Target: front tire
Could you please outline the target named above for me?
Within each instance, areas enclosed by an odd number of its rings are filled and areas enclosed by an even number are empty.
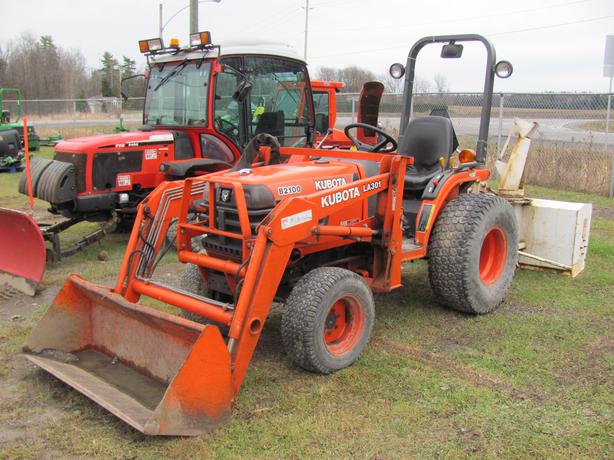
[[[445,207],[436,221],[429,244],[429,279],[436,298],[445,305],[458,311],[476,314],[483,314],[491,312],[501,303],[507,292],[514,276],[518,258],[518,230],[514,210],[508,202],[497,196],[479,193],[459,195]]]
[[[309,371],[328,374],[351,365],[360,357],[371,336],[375,313],[373,297],[371,290],[362,278],[349,270],[333,267],[322,267],[311,271],[301,278],[292,290],[286,302],[282,318],[281,333],[286,352],[297,365]]]

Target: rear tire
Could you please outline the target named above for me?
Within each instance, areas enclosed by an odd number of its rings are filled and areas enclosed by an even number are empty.
[[[429,259],[429,280],[437,300],[447,306],[458,311],[476,314],[483,314],[491,312],[501,303],[511,284],[516,268],[518,256],[518,230],[514,210],[508,202],[497,196],[479,193],[459,195],[445,207],[436,221],[429,243],[428,253]]]
[[[362,278],[349,270],[333,267],[323,267],[312,270],[300,279],[292,290],[286,302],[281,327],[282,340],[287,353],[296,364],[306,370],[326,374],[345,368],[355,362],[361,355],[371,336],[375,314],[373,296],[370,289]]]

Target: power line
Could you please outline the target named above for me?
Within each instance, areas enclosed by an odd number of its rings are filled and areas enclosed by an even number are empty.
[[[377,30],[392,30],[405,29],[414,26],[420,26],[454,22],[468,21],[482,19],[487,19],[500,16],[510,15],[533,12],[547,9],[560,8],[582,3],[586,3],[594,0],[575,0],[570,2],[569,2],[537,7],[528,9],[510,11],[478,16],[459,18],[452,18],[425,22],[405,24],[401,26],[388,26],[368,27],[368,31]],[[340,32],[365,31],[365,27],[352,27],[348,28],[336,28],[335,31]],[[329,29],[317,29],[313,32],[328,30]]]
[[[518,33],[537,30],[541,30],[572,25],[597,21],[612,18],[614,18],[614,14],[603,16],[562,23],[554,24],[529,28],[492,33],[483,35],[489,36],[493,36]],[[407,48],[407,45],[399,45],[397,46],[374,49],[354,51],[342,53],[329,54],[329,55],[315,56],[311,59],[318,59],[346,55],[361,54],[392,50],[396,49]]]
[[[509,34],[531,31],[547,29],[571,25],[584,23],[591,22],[604,19],[614,18],[614,15],[609,15],[595,18],[591,18],[583,20],[579,20],[565,23],[561,23],[552,25],[544,26],[540,26],[529,28],[500,32],[489,34],[489,36],[495,36]]]
[[[248,32],[258,28],[265,23],[269,23],[272,21],[276,21],[277,24],[281,23],[280,18],[286,15],[286,13],[291,12],[300,11],[300,8],[298,4],[294,4],[296,5],[281,10],[260,20],[255,23],[248,26],[242,32]]]

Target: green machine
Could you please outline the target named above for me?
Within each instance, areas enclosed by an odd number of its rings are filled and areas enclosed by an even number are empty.
[[[21,143],[23,147],[23,136],[24,128],[22,120],[21,122],[22,110],[22,104],[21,93],[19,89],[9,88],[0,88],[0,132],[4,131],[15,130],[18,132]],[[29,149],[33,151],[40,149],[40,138],[36,133],[34,127],[29,125],[28,128],[28,137]],[[5,100],[10,98],[11,101],[16,101],[17,112],[15,118],[15,114],[11,114],[10,110],[5,109]]]

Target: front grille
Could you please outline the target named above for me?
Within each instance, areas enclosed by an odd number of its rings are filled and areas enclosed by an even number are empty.
[[[242,261],[242,240],[214,234],[209,234],[202,242],[203,247],[210,255]],[[241,235],[241,229],[238,211],[234,206],[223,205],[218,201],[215,208],[216,219],[215,220],[215,228],[228,232]],[[255,237],[257,225],[268,215],[272,208],[267,209],[247,210],[252,233]]]

